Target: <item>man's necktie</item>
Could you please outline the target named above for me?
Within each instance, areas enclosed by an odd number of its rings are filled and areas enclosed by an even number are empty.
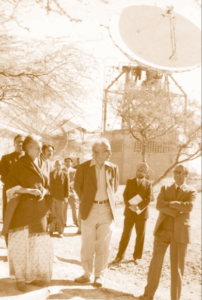
[[[177,199],[180,191],[180,187],[178,186],[176,189],[176,199]]]

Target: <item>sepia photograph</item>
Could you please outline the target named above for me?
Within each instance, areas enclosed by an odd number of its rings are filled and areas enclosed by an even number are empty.
[[[0,0],[0,300],[46,300],[50,299],[95,300],[200,300],[202,296],[201,257],[201,79],[201,0]]]

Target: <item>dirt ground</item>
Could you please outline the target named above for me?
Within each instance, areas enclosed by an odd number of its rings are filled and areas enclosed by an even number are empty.
[[[65,230],[64,238],[60,239],[56,236],[52,238],[55,256],[53,270],[53,276],[49,287],[43,288],[32,285],[27,285],[28,292],[24,294],[17,290],[15,280],[9,278],[8,267],[8,262],[6,260],[7,251],[5,245],[4,239],[0,237],[0,295],[1,299],[60,299],[72,299],[76,300],[87,299],[106,299],[110,300],[115,299],[125,300],[136,299],[139,295],[143,293],[146,281],[149,263],[151,259],[153,243],[153,231],[158,214],[155,208],[155,204],[153,202],[150,207],[150,217],[147,223],[147,227],[144,254],[143,258],[140,264],[135,266],[132,261],[132,256],[135,239],[135,232],[133,232],[131,240],[127,250],[125,259],[123,263],[116,267],[110,267],[106,270],[104,285],[102,288],[94,288],[91,284],[79,285],[74,282],[75,278],[83,274],[82,268],[80,262],[81,235],[76,235],[77,228],[72,226],[71,210],[68,210],[68,222],[69,226]],[[188,249],[182,295],[183,300],[201,300],[201,194],[199,192],[192,215],[193,235],[193,243],[189,245]],[[117,251],[122,231],[123,221],[123,211],[124,207],[121,202],[121,195],[124,187],[120,186],[117,198],[116,221],[112,241],[110,258],[109,262],[115,258]],[[158,300],[166,300],[170,299],[170,274],[169,251],[168,249],[162,271],[161,281],[155,297]],[[2,221],[0,226],[2,227]]]

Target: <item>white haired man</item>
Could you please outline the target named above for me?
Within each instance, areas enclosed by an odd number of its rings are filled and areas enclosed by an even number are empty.
[[[84,275],[75,279],[76,282],[83,283],[90,282],[93,270],[94,256],[95,254],[95,278],[94,282],[95,286],[99,287],[103,285],[103,279],[104,273],[107,267],[109,254],[112,231],[112,225],[114,217],[115,205],[115,199],[114,195],[118,187],[118,167],[110,162],[108,161],[111,154],[111,148],[107,139],[102,138],[95,142],[92,148],[93,156],[92,160],[87,161],[79,165],[75,177],[74,188],[81,202],[80,205],[82,238],[81,257],[81,261],[84,271]]]
[[[190,220],[190,213],[193,208],[193,204],[197,194],[195,190],[186,185],[185,181],[188,174],[187,168],[182,165],[177,165],[174,170],[174,183],[168,186],[162,186],[161,190],[157,198],[157,203],[156,208],[160,211],[154,231],[154,243],[153,254],[149,269],[147,281],[147,286],[146,284],[144,295],[140,296],[138,299],[152,300],[157,289],[160,279],[163,262],[166,251],[170,244],[171,281],[171,300],[180,300],[182,285],[182,280],[184,272],[185,260],[187,250],[187,246],[190,242],[191,235],[190,231],[191,227]]]
[[[146,163],[142,162],[137,165],[136,172],[136,177],[128,180],[123,194],[124,198],[125,206],[124,216],[125,216],[122,236],[120,241],[119,248],[116,258],[111,264],[115,264],[119,263],[123,260],[125,253],[127,247],[130,239],[132,230],[135,225],[136,233],[136,241],[133,256],[134,262],[136,265],[142,257],[145,236],[146,222],[149,216],[149,209],[148,207],[152,197],[152,183],[145,179],[147,175],[149,168]],[[135,197],[134,201],[137,201],[133,205],[128,201]]]

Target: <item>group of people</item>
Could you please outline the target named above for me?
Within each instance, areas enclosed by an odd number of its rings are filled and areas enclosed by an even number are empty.
[[[67,207],[71,197],[76,192],[80,202],[79,213],[80,219],[73,218],[74,224],[80,223],[82,244],[81,249],[81,264],[84,271],[83,275],[74,280],[78,283],[83,284],[91,282],[98,287],[103,286],[104,274],[108,266],[112,233],[116,216],[115,211],[115,196],[119,183],[119,174],[118,167],[109,161],[111,154],[111,149],[109,141],[102,137],[92,145],[92,159],[78,165],[72,177],[68,171],[72,162],[71,158],[65,159],[66,170],[59,159],[55,163],[55,170],[51,170],[48,161],[54,149],[51,145],[46,148],[47,157],[43,157],[44,150],[39,139],[34,136],[27,136],[25,139],[19,135],[14,142],[16,151],[9,156],[3,156],[0,165],[1,180],[4,184],[3,189],[3,195],[5,199],[3,213],[4,224],[2,233],[6,238],[8,250],[8,258],[10,274],[16,277],[18,290],[25,292],[27,283],[34,283],[38,285],[47,285],[51,279],[53,263],[53,250],[51,240],[52,231],[58,231],[61,238],[64,229]],[[196,192],[185,183],[188,171],[184,165],[177,165],[174,170],[174,183],[169,186],[163,186],[157,198],[156,208],[160,211],[154,233],[154,246],[152,259],[150,264],[145,292],[138,299],[153,299],[159,283],[163,261],[167,249],[170,244],[171,270],[171,300],[180,300],[187,245],[190,241],[190,213],[193,208],[193,203],[196,197]],[[145,237],[146,223],[149,216],[149,205],[153,194],[151,181],[146,180],[149,168],[146,163],[138,163],[136,170],[136,177],[128,180],[123,195],[125,205],[123,230],[116,259],[110,263],[118,265],[124,259],[125,251],[129,242],[133,226],[136,230],[136,239],[133,256],[136,265],[142,257]],[[4,169],[5,161],[7,161],[8,172],[5,176]],[[92,275],[94,275],[94,281],[92,282]],[[20,151],[20,146],[24,152]]]

